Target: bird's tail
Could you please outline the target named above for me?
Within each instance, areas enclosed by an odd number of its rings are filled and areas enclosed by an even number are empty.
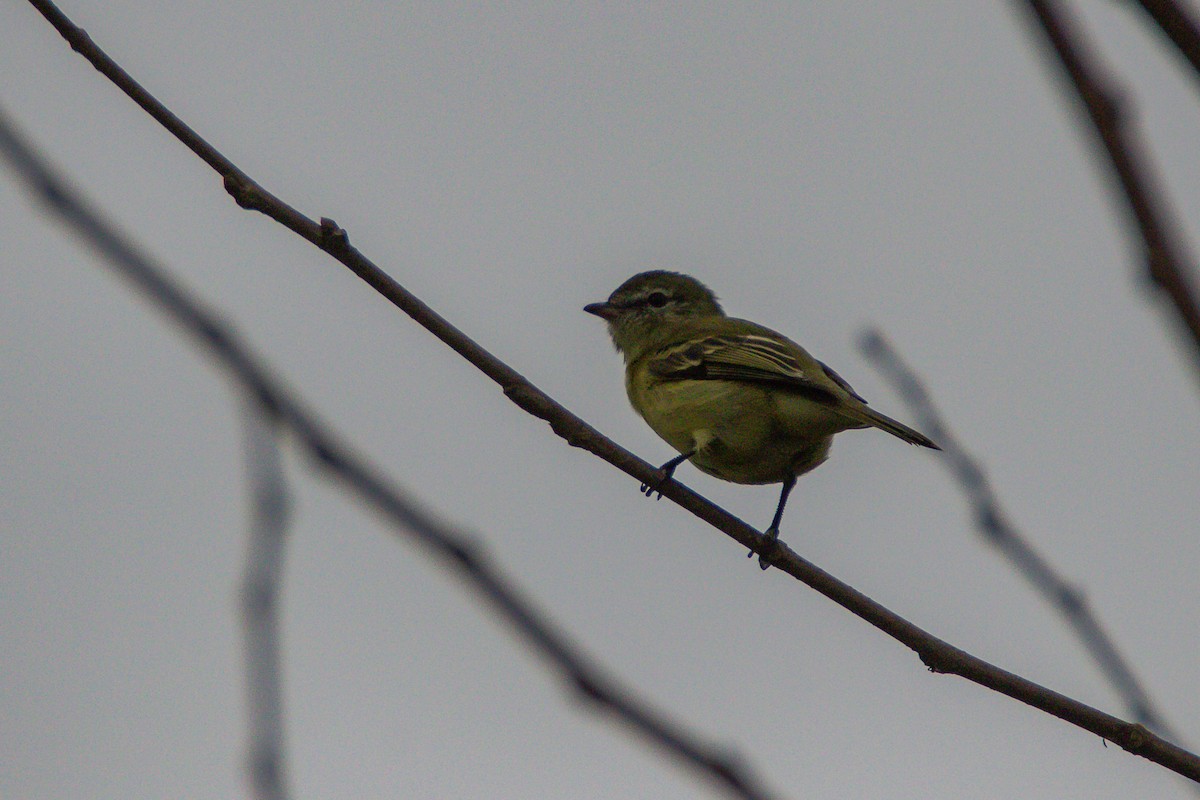
[[[902,423],[876,411],[867,406],[863,405],[844,410],[849,413],[847,415],[870,426],[883,430],[909,443],[937,450],[941,449],[938,445],[926,436]]]

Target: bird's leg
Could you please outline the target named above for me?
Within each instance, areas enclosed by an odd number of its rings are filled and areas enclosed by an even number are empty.
[[[662,495],[660,489],[672,476],[676,468],[682,463],[694,455],[695,455],[696,450],[681,454],[662,465],[659,469],[663,473],[661,477],[653,483],[643,483],[640,487],[640,491],[649,497],[656,491],[659,491],[658,499],[661,499]]]
[[[795,475],[790,475],[783,483],[780,498],[771,524],[764,533],[765,545],[759,555],[759,563],[762,570],[766,570],[770,566],[769,559],[774,555],[779,535],[779,528],[784,509],[790,493],[796,484],[797,479]],[[754,556],[754,549],[748,553],[748,557]]]

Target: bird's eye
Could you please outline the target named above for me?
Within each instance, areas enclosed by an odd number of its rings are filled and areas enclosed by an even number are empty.
[[[660,308],[666,305],[668,300],[668,297],[666,293],[661,291],[656,291],[649,294],[647,301],[649,305],[656,308]]]

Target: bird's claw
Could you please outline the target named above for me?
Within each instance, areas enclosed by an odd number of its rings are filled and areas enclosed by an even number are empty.
[[[779,550],[778,538],[779,536],[779,529],[773,526],[764,532],[762,546],[759,552],[759,564],[761,569],[765,571],[771,566],[771,561],[777,554]],[[752,548],[748,553],[747,558],[754,557],[756,551]]]
[[[670,460],[661,466],[658,470],[658,478],[652,483],[642,483],[639,490],[648,497],[657,492],[659,500],[663,497],[661,489],[667,482],[672,479],[674,471],[680,463],[690,458],[696,451],[690,451]]]
[[[652,483],[642,483],[642,486],[637,490],[648,497],[656,492],[660,494],[656,500],[662,500],[662,488],[668,480],[670,481],[676,467],[673,463],[668,462],[659,468],[659,478]]]
[[[644,494],[649,498],[657,491],[658,494],[657,500],[661,500],[663,496],[661,490],[663,486],[672,476],[672,472],[664,470],[660,470],[660,477],[652,483],[641,483],[639,491]]]

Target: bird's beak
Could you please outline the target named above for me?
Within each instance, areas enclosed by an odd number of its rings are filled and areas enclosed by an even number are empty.
[[[619,310],[615,307],[606,302],[591,303],[583,308],[585,312],[598,316],[608,321],[615,319],[619,315]]]

